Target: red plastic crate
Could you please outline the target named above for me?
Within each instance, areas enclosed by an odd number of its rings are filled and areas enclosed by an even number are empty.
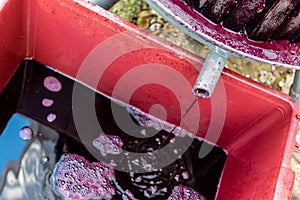
[[[83,0],[1,0],[0,5],[0,91],[4,88],[23,59],[29,57],[53,68],[71,77],[76,78],[101,92],[118,99],[129,103],[147,112],[152,104],[160,104],[164,106],[167,113],[167,121],[179,125],[181,115],[194,98],[191,89],[204,60],[161,40],[104,10]],[[295,138],[298,122],[295,115],[299,112],[293,100],[288,96],[247,79],[225,68],[221,79],[212,98],[198,100],[198,106],[194,107],[182,126],[201,137],[218,145],[227,151],[228,155],[216,199],[290,199],[294,180],[294,173],[290,168],[291,155],[295,149]],[[162,117],[164,113],[157,113],[157,117]],[[132,72],[132,77],[123,78]],[[150,84],[152,79],[156,84]]]

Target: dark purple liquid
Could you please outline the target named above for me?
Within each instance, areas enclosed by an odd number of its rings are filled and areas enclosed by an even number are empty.
[[[1,101],[0,109],[5,112],[0,114],[0,129],[4,128],[12,113],[19,112],[59,132],[60,136],[56,149],[56,158],[57,162],[61,161],[61,156],[66,153],[84,158],[85,170],[98,167],[102,164],[94,164],[101,162],[115,168],[114,172],[115,180],[108,178],[107,189],[115,188],[113,199],[128,199],[132,198],[139,199],[168,199],[172,193],[181,194],[183,199],[189,194],[202,196],[209,200],[215,198],[222,171],[226,160],[226,153],[222,148],[208,144],[213,149],[205,158],[200,159],[198,155],[201,145],[207,142],[192,137],[179,127],[175,129],[175,134],[182,136],[177,137],[173,134],[169,138],[169,131],[173,127],[165,127],[161,130],[146,123],[144,124],[134,116],[129,114],[127,107],[115,104],[112,100],[98,93],[95,96],[96,115],[104,133],[99,133],[96,125],[90,124],[90,111],[83,108],[79,111],[82,115],[82,122],[87,124],[85,140],[81,140],[77,132],[72,114],[72,92],[74,81],[32,60],[25,60],[0,96]],[[44,87],[44,79],[50,76],[58,80],[62,86],[59,91],[54,92]],[[122,130],[114,120],[110,105],[114,103],[115,111],[122,120]],[[82,96],[95,92],[83,85],[79,85]],[[43,106],[42,101],[46,98],[52,99],[55,103],[49,107]],[[169,157],[176,158],[171,162],[162,167],[157,167]],[[54,121],[47,120],[48,113],[55,113],[56,117]],[[57,184],[61,184],[64,174],[57,174]],[[168,145],[168,150],[157,155],[156,151]],[[94,147],[100,145],[103,140],[105,145],[101,148]],[[94,187],[93,191],[99,191],[103,196],[103,191]],[[61,164],[65,173],[68,165]],[[68,190],[67,194],[73,196],[72,191]],[[99,174],[93,178],[89,177],[94,182]],[[134,156],[127,152],[139,153]],[[135,137],[139,135],[147,135],[147,137]],[[79,167],[80,163],[75,163],[74,167]],[[111,191],[108,196],[113,195]]]

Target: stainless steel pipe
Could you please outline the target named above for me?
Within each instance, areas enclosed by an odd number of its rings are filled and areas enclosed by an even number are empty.
[[[208,55],[206,58],[202,68],[198,76],[193,88],[193,92],[197,97],[202,98],[210,98],[220,78],[221,74],[222,71],[226,63],[227,59],[227,52],[217,47],[211,47]]]

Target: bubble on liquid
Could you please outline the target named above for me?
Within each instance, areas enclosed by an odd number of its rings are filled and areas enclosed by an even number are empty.
[[[143,135],[146,135],[146,131],[147,130],[143,129],[139,132]]]
[[[186,186],[180,185],[177,186],[176,185],[172,191],[172,193],[168,198],[168,200],[188,200],[186,199],[193,200],[206,200],[200,193],[196,191],[192,188]]]
[[[147,188],[144,192],[144,196],[148,198],[152,198],[154,195],[154,193],[155,195],[158,189],[157,186],[151,186]]]
[[[111,160],[110,163],[110,165],[115,167],[116,166],[118,165],[116,164],[115,160]]]
[[[179,127],[176,127],[174,131],[173,132],[175,136],[181,137],[185,137],[188,133],[189,132]]]
[[[118,136],[114,135],[110,135],[100,134],[99,137],[93,140],[93,146],[99,150],[102,156],[106,156],[107,154],[111,154],[116,155],[121,153],[122,151],[123,142],[121,138]]]
[[[180,178],[178,174],[174,177],[174,178],[177,183],[180,179],[178,178]]]
[[[134,177],[134,173],[133,172],[129,172],[129,176],[132,177]]]
[[[49,161],[49,157],[45,156],[42,156],[41,160],[43,164],[47,163]]]
[[[24,127],[20,130],[19,134],[20,138],[21,138],[26,141],[31,139],[33,135],[33,132],[31,128],[27,126],[25,127]]]
[[[181,174],[184,180],[185,179],[189,179],[189,173],[187,171],[183,171],[185,172],[181,172],[183,173]]]
[[[138,176],[135,180],[136,183],[138,183],[142,181],[142,177],[140,176]]]
[[[115,188],[109,183],[115,179],[114,169],[109,165],[102,162],[98,162],[90,163],[82,157],[78,155],[74,154],[64,154],[61,158],[54,170],[54,185],[57,191],[64,196],[65,199],[75,199],[79,200],[96,199],[112,198],[115,193]]]
[[[240,30],[239,33],[239,35],[243,37],[244,35],[245,37],[245,33],[244,30]]]
[[[176,126],[172,125],[165,123],[163,127],[163,131],[164,130],[168,132],[171,132],[175,127]]]
[[[170,139],[170,143],[175,143],[175,139],[176,141],[175,137]]]
[[[178,149],[173,149],[173,152],[176,154],[178,154]]]
[[[154,159],[148,156],[147,157],[145,156],[140,158],[141,159],[141,163],[143,164],[141,164],[143,169],[147,171],[154,171],[155,169],[153,165],[152,164],[152,159]]]
[[[137,108],[136,108],[132,106],[128,106],[127,109],[129,113],[133,116],[140,126],[142,126],[151,127],[152,123],[150,122],[152,121],[149,115],[148,116],[143,114],[142,111]]]
[[[56,114],[52,113],[51,113],[47,115],[47,121],[50,122],[50,123],[55,121],[57,117]]]
[[[161,143],[160,138],[156,138],[155,140],[159,146]]]
[[[54,101],[54,100],[46,98],[45,97],[42,101],[42,105],[46,107],[49,107],[53,105]]]
[[[56,78],[52,76],[49,76],[45,78],[44,81],[44,87],[50,91],[53,92],[58,92],[62,89],[62,85],[60,81]]]
[[[167,194],[167,189],[166,187],[159,189],[158,186],[155,185],[147,187],[144,191],[144,196],[147,198],[154,198],[159,196],[163,196],[166,192]]]
[[[139,109],[135,107],[131,106],[130,106],[128,107],[127,108],[128,112],[133,116],[140,126],[150,127],[155,129],[156,130],[161,130],[163,127],[165,123],[165,122],[151,115],[147,114]]]
[[[131,161],[134,165],[139,166],[139,159],[136,159]]]

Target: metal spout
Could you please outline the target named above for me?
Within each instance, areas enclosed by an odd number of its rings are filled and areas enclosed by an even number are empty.
[[[207,57],[197,78],[193,88],[193,92],[197,97],[202,98],[210,98],[220,78],[221,74],[222,71],[226,63],[227,59],[227,53],[223,50],[217,47],[213,47],[215,48],[211,48],[209,53]]]

